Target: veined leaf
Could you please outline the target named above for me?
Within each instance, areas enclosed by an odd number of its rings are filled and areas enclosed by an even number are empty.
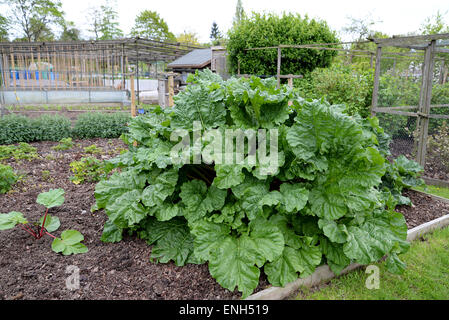
[[[61,238],[57,238],[53,240],[52,245],[52,250],[58,253],[62,253],[64,255],[68,255],[75,254],[84,253],[88,251],[88,249],[85,245],[80,242],[84,240],[84,236],[79,232],[75,230],[66,230],[61,233]]]
[[[65,199],[64,196],[65,192],[64,190],[59,188],[60,189],[51,189],[47,192],[40,193],[37,198],[36,202],[44,206],[49,209],[50,208],[62,205]]]
[[[13,211],[6,214],[0,214],[0,230],[5,230],[14,228],[17,224],[24,224],[28,223],[28,222],[24,217],[22,213],[14,211]]]
[[[215,210],[220,210],[224,205],[225,199],[227,194],[227,190],[221,190],[212,185],[208,189],[204,181],[197,180],[184,183],[181,187],[181,191],[180,196],[186,207],[184,211],[184,215],[189,222],[193,222],[203,217],[207,214]]]
[[[44,227],[48,232],[52,232],[57,230],[60,226],[60,221],[58,217],[50,216],[52,215],[47,214]],[[45,216],[42,216],[39,221],[39,224],[42,225],[44,217]]]

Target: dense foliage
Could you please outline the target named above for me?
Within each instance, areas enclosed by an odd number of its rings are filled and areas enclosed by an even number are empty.
[[[18,181],[19,177],[14,171],[11,166],[5,165],[4,165],[0,163],[0,194],[6,193],[7,192],[11,189],[12,185],[16,183]]]
[[[95,138],[99,137],[102,138],[118,138],[123,133],[127,132],[127,123],[131,118],[130,114],[118,113],[109,113],[90,112],[80,115],[78,118],[73,129],[73,136],[82,139]]]
[[[208,70],[190,79],[193,83],[175,97],[175,107],[168,109],[154,108],[150,114],[133,118],[124,139],[129,145],[129,151],[108,161],[108,166],[121,169],[96,185],[95,193],[96,203],[92,210],[104,208],[108,218],[101,239],[107,242],[121,241],[124,231],[134,233],[152,245],[152,259],[163,263],[173,260],[176,265],[208,262],[210,273],[222,286],[230,290],[239,289],[245,298],[257,287],[262,268],[271,284],[281,286],[312,273],[319,264],[327,263],[336,274],[352,262],[368,264],[388,255],[387,263],[391,271],[400,272],[405,267],[397,256],[408,249],[406,224],[403,215],[394,211],[396,201],[387,187],[380,185],[389,165],[385,158],[388,151],[388,137],[379,126],[376,118],[366,119],[345,114],[343,107],[331,105],[323,100],[304,100],[287,87],[276,88],[276,79],[243,78],[224,81]],[[212,161],[186,164],[175,162],[172,151],[180,138],[170,139],[179,128],[185,130],[193,140],[187,147],[187,160],[194,160],[195,150],[205,150],[211,143],[210,138],[195,139],[196,134],[212,129],[221,132],[232,129],[278,129],[278,168],[267,175],[261,174],[266,163],[258,153],[256,163],[249,162],[250,148],[245,148],[245,161],[237,164],[220,164],[221,152],[212,152]],[[258,149],[266,147],[271,155],[276,145],[265,145],[276,132],[267,130],[270,136],[258,141]],[[201,131],[195,124],[195,120],[201,124]],[[294,101],[290,108],[288,100]]]
[[[73,129],[69,119],[59,115],[46,115],[35,118],[12,114],[4,116],[0,118],[0,145],[22,142],[51,141],[59,141],[68,137],[77,138],[118,138],[122,133],[127,132],[127,123],[131,118],[129,114],[117,113],[112,114],[96,112],[97,113],[86,113],[79,116]]]
[[[295,82],[295,87],[299,87],[302,96],[306,98],[318,99],[324,97],[330,104],[345,104],[347,108],[347,112],[351,115],[358,114],[363,117],[367,117],[370,113],[371,102],[372,98],[373,76],[372,69],[367,70],[359,69],[355,67],[337,64],[333,64],[330,68],[319,68]]]
[[[315,43],[333,43],[338,42],[336,33],[329,28],[326,22],[298,15],[284,13],[281,17],[274,14],[265,14],[253,13],[252,15],[243,19],[238,23],[234,24],[229,33],[229,40],[226,45],[229,54],[231,71],[236,74],[239,60],[241,74],[275,75],[277,70],[277,49],[244,51],[248,48],[264,47],[290,44],[295,45]],[[282,55],[281,74],[305,74],[317,67],[325,67],[329,65],[336,53],[333,51],[302,49],[282,49]]]
[[[11,144],[19,142],[50,141],[58,141],[63,138],[69,137],[71,133],[71,124],[69,119],[64,117],[55,115],[51,116],[46,115],[36,118],[32,118],[24,116],[11,114],[0,118],[0,144]]]

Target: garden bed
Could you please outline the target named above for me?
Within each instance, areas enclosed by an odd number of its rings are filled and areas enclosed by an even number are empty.
[[[56,151],[52,149],[56,142],[42,142],[30,144],[36,147],[40,157],[31,161],[7,161],[15,170],[26,175],[23,180],[15,185],[10,193],[0,195],[0,212],[20,211],[31,221],[37,221],[42,214],[43,207],[36,203],[36,198],[39,193],[54,188],[63,188],[66,192],[63,206],[50,209],[50,213],[59,217],[64,228],[73,228],[80,231],[85,237],[84,242],[89,249],[88,253],[71,256],[64,256],[54,253],[51,249],[51,238],[43,238],[36,241],[23,231],[17,228],[0,232],[0,299],[205,299],[240,299],[240,293],[225,290],[212,278],[206,265],[189,265],[179,268],[172,263],[158,264],[149,262],[151,247],[144,241],[131,236],[118,243],[102,243],[100,239],[107,216],[103,210],[91,214],[90,209],[94,202],[95,183],[75,185],[68,179],[71,175],[69,163],[85,156],[84,147],[94,144],[103,149],[103,153],[95,155],[98,159],[107,159],[117,154],[126,145],[117,139],[92,139],[88,140],[74,140],[76,146],[66,151]],[[434,200],[430,197],[414,191],[407,191],[404,193],[412,199],[414,207],[401,206],[396,209],[404,214],[409,228],[413,227],[449,213],[449,204]],[[80,289],[72,291],[66,289],[66,279],[70,274],[66,273],[66,267],[71,265],[77,266],[80,270]],[[258,291],[268,286],[266,279],[262,276]],[[45,170],[50,171],[50,175],[42,175]],[[61,230],[55,233],[59,236]]]

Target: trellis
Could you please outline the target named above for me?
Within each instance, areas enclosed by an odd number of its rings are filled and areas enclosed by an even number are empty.
[[[132,70],[136,74],[138,92],[139,86],[140,65],[144,64],[148,65],[172,61],[198,47],[190,45],[178,43],[136,38],[129,38],[125,39],[100,41],[52,42],[0,42],[0,67],[1,87],[5,90],[80,90],[110,89],[124,90],[126,75]]]
[[[427,144],[429,127],[429,119],[449,119],[449,115],[431,114],[432,108],[436,108],[449,107],[449,104],[431,105],[432,90],[434,67],[435,62],[438,58],[438,54],[444,55],[449,53],[449,48],[443,48],[449,46],[449,34],[438,34],[434,35],[411,36],[405,37],[395,37],[384,39],[371,39],[377,46],[375,72],[373,88],[372,106],[371,111],[372,115],[379,113],[385,113],[406,116],[416,117],[418,134],[417,145],[417,156],[416,161],[424,167],[426,163]],[[380,62],[383,54],[383,50],[388,47],[406,48],[418,52],[424,52],[422,67],[422,79],[419,102],[418,106],[403,106],[391,107],[386,106],[380,107],[378,105],[380,70]],[[413,109],[418,111],[403,111]],[[449,58],[447,55],[443,60]]]

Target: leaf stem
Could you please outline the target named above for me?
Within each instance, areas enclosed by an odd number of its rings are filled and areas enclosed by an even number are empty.
[[[39,237],[42,237],[44,233],[43,234],[44,227],[46,220],[48,212],[49,209],[47,208],[45,213],[43,221],[40,232],[39,233]]]
[[[24,230],[30,234],[35,238],[37,239],[37,236],[35,232],[29,228],[25,226],[22,224],[18,225]]]
[[[57,237],[53,235],[46,231],[45,234],[46,234],[55,239],[57,238]]]

